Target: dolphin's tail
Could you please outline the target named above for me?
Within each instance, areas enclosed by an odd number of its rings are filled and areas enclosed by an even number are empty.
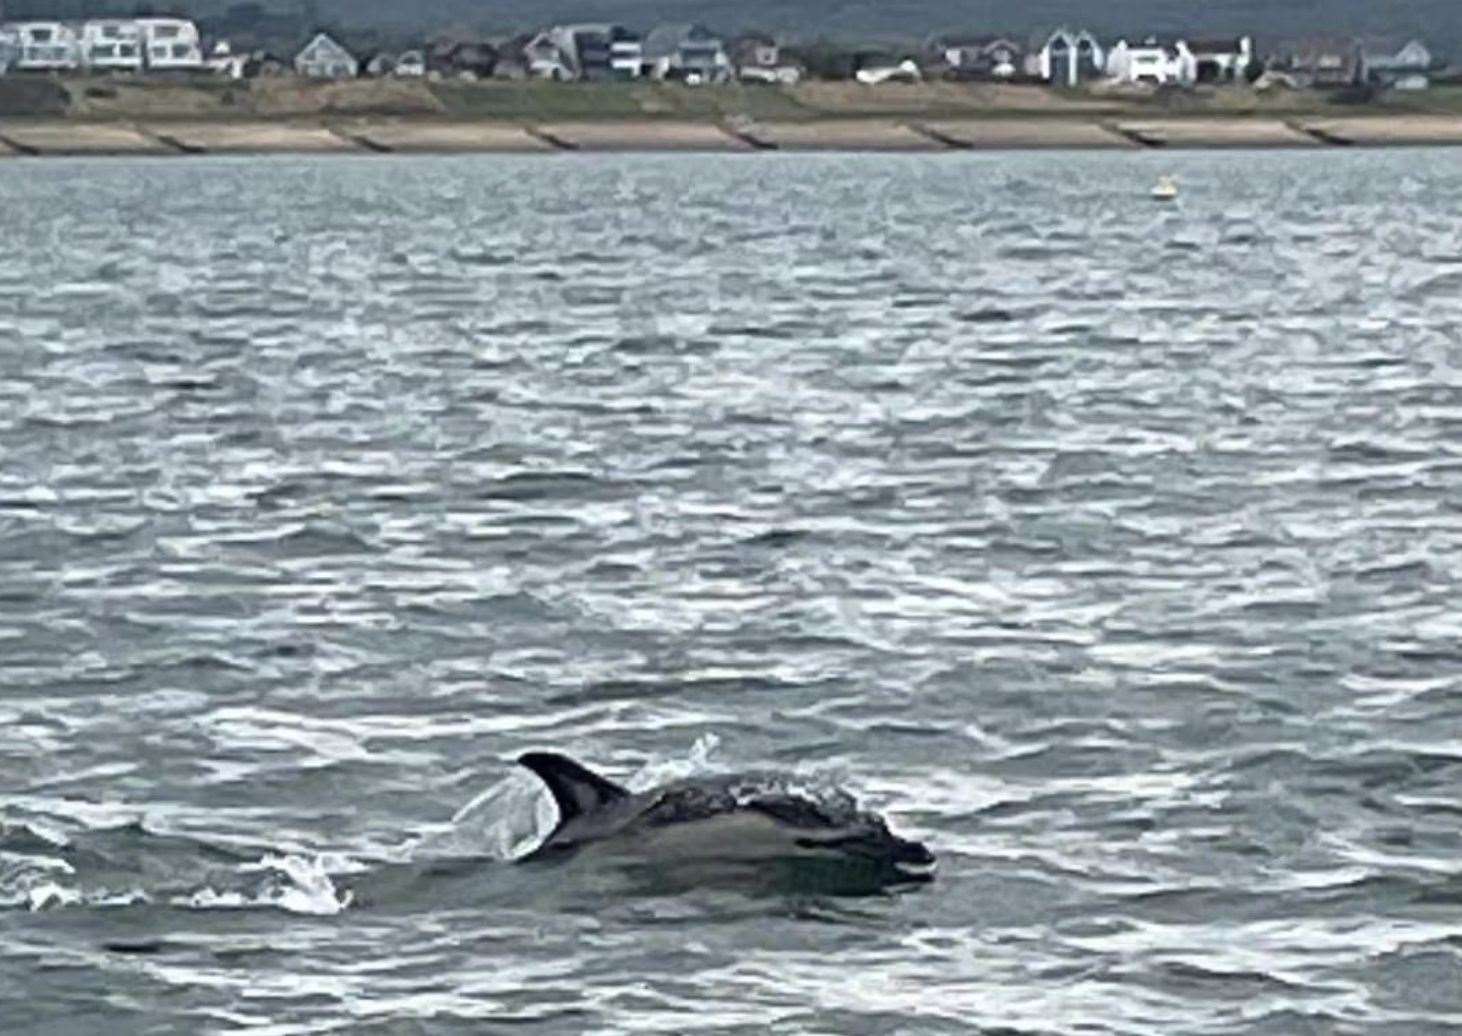
[[[532,752],[519,757],[518,762],[539,777],[548,788],[560,813],[560,824],[628,796],[629,792],[624,788],[596,774],[569,758],[554,753]]]

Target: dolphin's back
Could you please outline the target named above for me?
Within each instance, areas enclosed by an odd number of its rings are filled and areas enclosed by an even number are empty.
[[[638,819],[640,823],[656,827],[708,819],[739,811],[759,813],[789,827],[812,829],[839,827],[857,816],[857,806],[852,796],[836,788],[809,787],[784,776],[772,774],[741,774],[712,778],[680,781],[662,788]]]

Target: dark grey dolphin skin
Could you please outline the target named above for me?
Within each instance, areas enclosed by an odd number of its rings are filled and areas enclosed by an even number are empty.
[[[533,752],[517,760],[546,783],[561,816],[552,833],[524,861],[564,858],[590,849],[619,858],[661,863],[668,860],[754,866],[771,861],[854,864],[884,884],[930,880],[936,859],[923,844],[893,835],[882,817],[860,809],[851,795],[838,789],[809,786],[788,775],[750,773],[678,780],[641,793],[633,793],[560,754]]]

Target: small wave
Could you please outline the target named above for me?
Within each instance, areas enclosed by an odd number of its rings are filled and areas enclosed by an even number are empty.
[[[337,914],[348,908],[353,900],[353,891],[338,891],[331,876],[331,858],[319,856],[308,858],[302,856],[268,854],[257,863],[241,865],[238,869],[241,874],[265,873],[266,877],[263,883],[251,890],[218,890],[207,886],[190,894],[173,898],[171,904],[189,909],[246,909],[275,908],[291,913],[324,916]],[[336,867],[342,866],[341,861],[335,861]]]

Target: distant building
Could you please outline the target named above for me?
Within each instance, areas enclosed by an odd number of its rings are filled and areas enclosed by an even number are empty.
[[[84,64],[94,70],[128,72],[141,72],[145,65],[143,29],[137,21],[128,19],[99,19],[83,22],[80,38],[81,57]]]
[[[399,78],[417,78],[424,77],[427,73],[427,65],[425,53],[420,50],[408,50],[398,56],[392,74]]]
[[[205,67],[199,31],[195,23],[188,19],[147,17],[135,19],[134,24],[140,29],[146,66],[151,71],[198,71]]]
[[[12,68],[16,71],[37,72],[74,70],[81,66],[81,48],[76,33],[68,24],[57,21],[29,21],[9,24],[7,28],[12,32],[17,52]]]
[[[245,79],[251,56],[243,53],[234,53],[232,46],[228,40],[217,40],[205,61],[205,67],[216,74],[229,79]]]
[[[398,74],[409,76],[420,74],[441,78],[478,80],[488,78],[494,74],[500,58],[499,49],[489,41],[479,39],[446,37],[433,41],[424,55],[420,55],[423,72],[416,73],[417,63],[407,64],[407,71]]]
[[[785,60],[780,45],[771,37],[759,34],[748,34],[735,41],[731,49],[733,64],[737,77],[743,81],[787,85],[792,85],[800,81],[803,75],[801,67],[794,62]]]
[[[1361,76],[1364,80],[1379,86],[1412,90],[1427,89],[1430,84],[1430,73],[1433,66],[1433,56],[1424,43],[1416,39],[1384,38],[1363,39],[1360,43]]]
[[[1360,44],[1354,40],[1340,37],[1314,37],[1291,45],[1276,63],[1279,70],[1287,73],[1291,81],[1302,88],[1332,89],[1358,85],[1364,81],[1364,65]]]
[[[1196,39],[1188,42],[1188,47],[1196,62],[1196,81],[1200,83],[1215,83],[1236,82],[1242,80],[1255,60],[1253,42],[1249,36],[1220,39]]]
[[[1130,43],[1125,39],[1120,40],[1108,51],[1106,69],[1109,77],[1121,82],[1157,86],[1192,86],[1197,80],[1197,60],[1184,40],[1150,36],[1140,41]]]
[[[1037,76],[1053,85],[1072,87],[1105,75],[1107,64],[1105,49],[1090,32],[1061,28],[1052,33],[1031,63]]]
[[[697,24],[659,26],[646,36],[643,45],[643,59],[649,74],[660,79],[680,79],[690,83],[723,83],[731,77],[732,64],[722,40],[705,27]]]
[[[316,35],[294,59],[294,66],[296,73],[307,78],[326,79],[355,78],[359,73],[359,62],[346,48],[326,33],[321,32]]]
[[[561,80],[587,80],[626,79],[638,77],[643,69],[643,42],[639,36],[619,25],[607,24],[579,24],[554,27],[540,31],[524,47],[525,60],[529,74],[542,78]]]
[[[565,27],[553,27],[539,32],[526,43],[523,49],[524,61],[529,75],[540,78],[565,81],[577,78],[577,60],[571,35]]]
[[[632,79],[641,77],[644,68],[643,39],[639,34],[619,26],[614,26],[611,31],[610,40],[610,67],[613,77],[619,79]]]
[[[999,35],[939,36],[931,41],[928,50],[948,67],[953,77],[961,79],[1006,79],[1018,76],[1024,67],[1026,51],[1025,45],[1011,37]]]

